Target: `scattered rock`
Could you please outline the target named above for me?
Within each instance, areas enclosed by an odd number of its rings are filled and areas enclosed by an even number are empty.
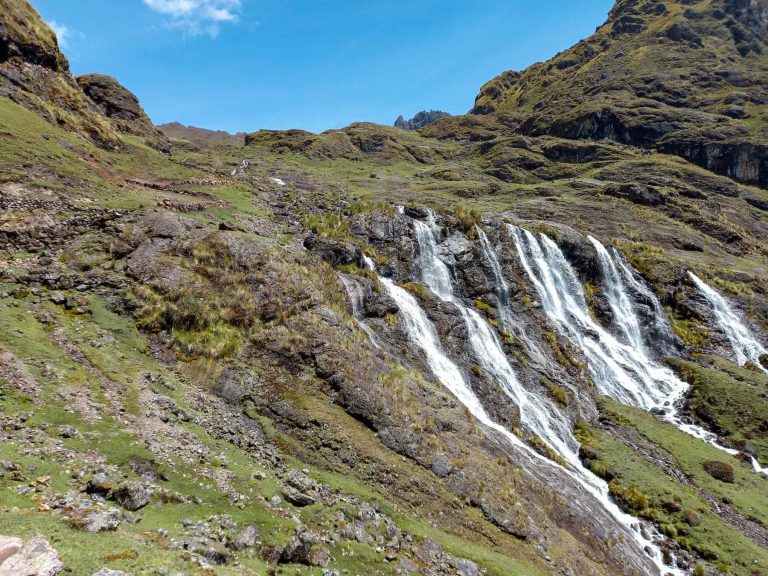
[[[726,483],[733,483],[735,482],[733,466],[729,464],[718,461],[706,461],[702,465],[709,475],[716,479]]]
[[[236,550],[242,550],[253,547],[255,545],[256,541],[260,534],[260,530],[256,527],[252,525],[249,525],[242,529],[233,542],[232,547]]]

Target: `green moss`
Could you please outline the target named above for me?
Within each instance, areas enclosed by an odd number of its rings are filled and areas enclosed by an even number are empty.
[[[700,325],[700,323],[692,319],[684,319],[676,318],[674,314],[670,314],[673,332],[685,342],[689,346],[695,349],[700,349],[706,347],[710,340],[710,335],[708,330]]]
[[[411,282],[401,284],[401,287],[411,293],[417,297],[422,300],[428,300],[431,298],[430,294],[428,290],[423,284]]]
[[[487,318],[494,319],[496,318],[496,312],[494,308],[490,305],[481,299],[476,299],[474,302],[475,307],[487,317]]]
[[[548,391],[550,397],[563,407],[567,407],[570,402],[570,396],[566,390],[556,385],[547,378],[543,376],[540,378],[540,382]]]

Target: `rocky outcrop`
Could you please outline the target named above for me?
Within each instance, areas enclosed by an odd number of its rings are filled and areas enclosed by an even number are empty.
[[[0,64],[13,59],[40,66],[55,72],[66,73],[70,70],[68,61],[60,51],[55,33],[47,26],[43,24],[38,15],[29,3],[18,1],[4,2],[3,12],[0,16]]]
[[[58,576],[65,567],[59,558],[58,553],[42,536],[36,535],[26,542],[19,538],[0,536],[0,576]]]
[[[68,62],[59,49],[55,34],[26,0],[10,0],[3,3],[3,8],[0,12],[0,96],[7,97],[22,106],[36,113],[47,121],[79,134],[104,148],[119,148],[121,143],[114,130],[98,109],[84,94],[71,75]]]
[[[416,131],[429,125],[441,118],[450,117],[450,113],[434,110],[429,111],[422,111],[418,113],[412,118],[406,121],[402,115],[398,117],[394,124],[395,127],[403,130],[412,131]]]
[[[170,150],[170,142],[164,133],[156,128],[141,106],[137,97],[123,86],[113,77],[100,74],[89,74],[77,78],[77,83],[89,99],[94,102],[104,116],[110,119],[117,129],[121,132],[147,137],[152,145],[157,148],[166,151]]]

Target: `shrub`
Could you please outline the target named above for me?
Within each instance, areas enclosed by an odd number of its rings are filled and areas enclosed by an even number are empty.
[[[683,513],[683,517],[685,521],[691,526],[695,527],[701,525],[701,519],[700,514],[693,510],[685,510]]]
[[[626,489],[614,480],[609,483],[609,490],[611,494],[617,501],[621,507],[635,514],[636,514],[650,507],[650,500],[638,487],[633,484]]]
[[[479,224],[483,216],[476,210],[460,205],[455,207],[453,215],[458,221],[464,233],[473,233],[475,226]]]

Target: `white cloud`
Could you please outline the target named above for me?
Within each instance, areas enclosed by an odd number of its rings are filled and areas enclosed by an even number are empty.
[[[154,11],[169,17],[171,25],[182,29],[190,35],[209,34],[212,38],[217,36],[222,24],[238,22],[241,5],[241,0],[143,0],[144,4]]]
[[[59,44],[61,48],[67,48],[68,42],[72,35],[72,31],[66,26],[55,21],[48,22],[49,27],[53,30],[57,37]]]

